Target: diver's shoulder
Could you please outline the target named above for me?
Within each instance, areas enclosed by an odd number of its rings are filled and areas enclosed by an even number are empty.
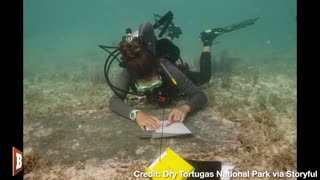
[[[174,66],[175,66],[175,65],[171,63],[168,59],[164,58],[161,58],[159,59],[160,63],[161,63],[167,67]]]
[[[162,63],[169,72],[174,76],[181,76],[178,74],[181,74],[180,70],[177,68],[177,66],[170,61],[164,58],[162,58],[161,60],[160,58],[160,63]]]

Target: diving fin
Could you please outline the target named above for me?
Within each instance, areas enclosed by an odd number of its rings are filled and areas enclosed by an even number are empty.
[[[257,18],[253,18],[245,20],[235,24],[233,24],[229,26],[222,28],[218,28],[212,30],[216,32],[220,35],[224,33],[230,32],[246,27],[254,24],[260,17],[255,17]]]

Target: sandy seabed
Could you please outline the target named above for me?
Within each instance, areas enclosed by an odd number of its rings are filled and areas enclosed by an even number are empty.
[[[24,78],[24,150],[25,158],[24,179],[147,179],[134,177],[134,171],[143,171],[160,154],[159,147],[159,139],[142,140],[138,138],[140,130],[136,124],[116,115],[109,110],[108,103],[111,92],[109,88],[103,81],[81,78],[71,74],[37,74]],[[193,137],[163,139],[162,152],[168,146],[184,158],[196,160],[219,161],[235,165],[234,171],[267,171],[274,172],[279,171],[296,170],[296,110],[297,106],[296,93],[296,79],[285,73],[272,74],[260,73],[258,81],[254,82],[250,74],[240,73],[233,75],[230,88],[223,88],[221,79],[217,76],[207,85],[202,87],[209,99],[207,107],[197,113],[189,115],[185,123],[193,132]],[[164,111],[152,105],[144,107],[140,105],[142,109],[152,114],[160,116]],[[166,108],[166,113],[170,112],[171,107]]]

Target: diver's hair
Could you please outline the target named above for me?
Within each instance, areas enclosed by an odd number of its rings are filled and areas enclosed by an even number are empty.
[[[155,56],[150,52],[144,48],[140,46],[138,42],[138,38],[134,38],[131,42],[127,42],[126,40],[122,40],[120,43],[120,52],[125,60],[127,61],[127,69],[130,75],[135,79],[145,79],[150,78],[150,76],[154,73],[156,73],[159,67],[159,62]]]

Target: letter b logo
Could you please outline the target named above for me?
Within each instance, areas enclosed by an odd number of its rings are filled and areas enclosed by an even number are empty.
[[[13,163],[12,161],[13,167],[13,176],[14,176],[18,173],[23,169],[23,156],[22,152],[17,149],[14,147],[13,147],[12,151],[13,159]]]

